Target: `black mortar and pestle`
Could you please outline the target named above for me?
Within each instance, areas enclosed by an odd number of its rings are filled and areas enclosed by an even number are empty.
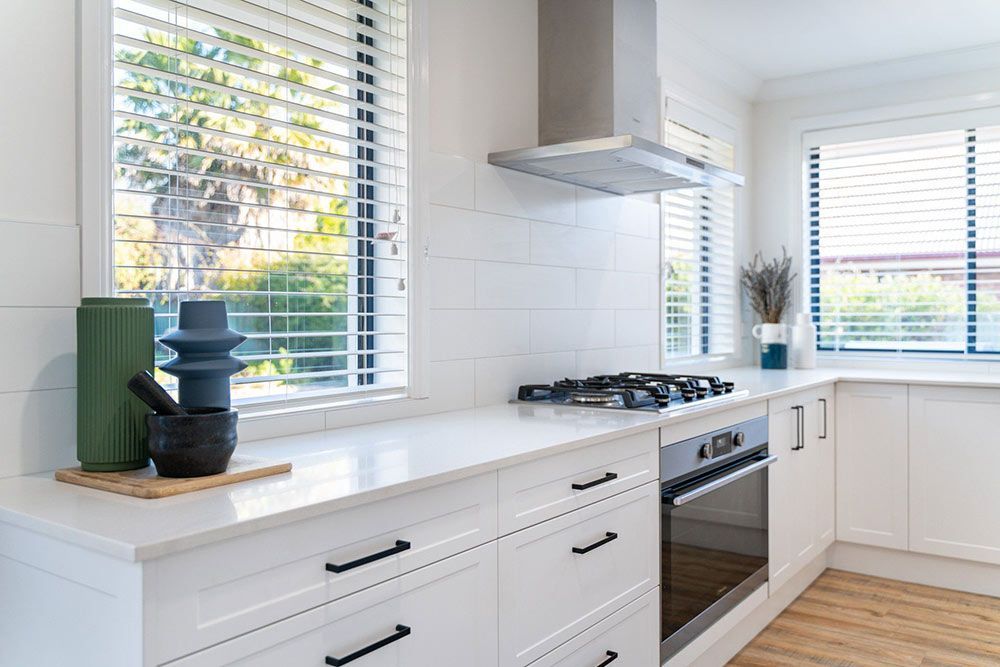
[[[148,441],[150,455],[160,476],[175,478],[199,477],[225,472],[237,444],[237,411],[225,408],[186,408],[177,403],[155,380],[148,371],[141,371],[128,381],[128,389],[150,407],[154,412],[145,416],[149,432]]]

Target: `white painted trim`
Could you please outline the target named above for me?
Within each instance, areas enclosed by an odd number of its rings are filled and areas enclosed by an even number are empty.
[[[662,369],[674,371],[682,367],[713,368],[723,368],[745,360],[742,339],[744,322],[741,311],[741,290],[738,280],[741,253],[748,243],[745,215],[748,208],[744,203],[745,188],[737,188],[734,204],[734,278],[737,283],[734,288],[733,321],[733,353],[724,355],[697,355],[689,357],[667,359],[665,355],[666,319],[663,295],[664,285],[663,268],[666,262],[664,251],[664,230],[663,199],[659,198],[660,208],[658,226],[660,269],[657,288],[659,305],[658,338],[658,363]],[[737,172],[744,173],[751,163],[747,128],[741,118],[680,85],[662,78],[659,83],[660,89],[660,99],[659,142],[666,144],[665,124],[669,102],[673,101],[679,104],[683,110],[685,120],[692,124],[693,128],[708,133],[719,132],[722,139],[732,143],[735,151]]]
[[[798,249],[800,261],[792,268],[800,275],[800,287],[793,294],[794,312],[800,312],[809,301],[810,286],[807,273],[808,239],[806,228],[808,218],[807,203],[807,137],[813,140],[824,135],[842,141],[850,141],[853,135],[861,139],[868,138],[864,133],[872,134],[873,130],[865,127],[879,126],[873,136],[891,136],[885,133],[894,126],[900,128],[902,134],[918,132],[921,122],[932,131],[941,127],[941,121],[951,115],[960,123],[963,118],[980,117],[984,113],[1000,113],[1000,84],[995,91],[902,104],[870,107],[848,111],[795,118],[788,126],[787,134],[789,161],[785,177],[791,179],[789,191],[792,201],[789,210],[799,212],[790,234],[792,249]],[[912,361],[919,361],[919,357],[914,357]]]
[[[950,51],[879,62],[766,80],[757,88],[755,101],[769,101],[888,85],[981,70],[1000,68],[1000,43],[995,43]]]
[[[429,191],[430,127],[429,96],[429,0],[411,0],[407,42],[408,54],[408,130],[409,218],[408,271],[409,275],[407,307],[408,319],[408,393],[411,398],[427,398],[429,394],[429,288],[429,224],[430,214]]]
[[[407,388],[394,392],[380,392],[367,400],[348,395],[342,402],[323,396],[276,407],[272,400],[238,406],[250,440],[258,430],[271,437],[323,429],[325,414],[332,409],[362,409],[369,405],[381,405],[428,398],[429,351],[427,331],[429,320],[427,225],[429,217],[429,188],[428,184],[429,132],[428,0],[412,0],[408,3],[407,40],[407,134],[409,234],[407,272],[408,358]],[[77,0],[78,33],[77,76],[77,205],[81,234],[81,283],[83,296],[110,296],[113,292],[112,168],[113,162],[113,0]],[[272,425],[263,425],[263,420],[279,420]]]
[[[81,296],[110,296],[112,292],[112,272],[113,252],[111,210],[112,138],[112,79],[113,9],[111,0],[78,0],[77,5],[77,166],[77,216],[81,230]]]

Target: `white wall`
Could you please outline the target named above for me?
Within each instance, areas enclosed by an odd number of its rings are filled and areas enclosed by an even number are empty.
[[[840,71],[764,84],[765,91],[785,91],[807,86],[811,91],[829,84],[829,91],[760,102],[755,105],[753,115],[753,142],[756,148],[752,170],[756,181],[752,206],[752,245],[767,255],[780,254],[782,245],[794,256],[796,270],[800,275],[797,306],[801,308],[804,301],[802,276],[803,224],[801,191],[802,134],[811,130],[973,108],[1000,105],[1000,69],[990,69],[923,78],[916,77],[908,70],[906,80],[893,83],[884,81],[885,67],[877,65],[870,68],[851,68],[853,88],[846,88],[845,78]],[[927,71],[936,71],[932,61],[924,63]]]
[[[659,209],[652,199],[618,198],[491,167],[485,163],[488,151],[534,145],[537,141],[537,0],[429,0],[431,197],[430,231],[429,398],[421,401],[336,410],[241,423],[241,437],[248,439],[487,404],[508,399],[519,383],[548,381],[561,376],[657,367],[658,350]],[[0,419],[5,429],[0,444],[0,476],[41,471],[75,463],[75,366],[74,309],[80,296],[79,232],[75,203],[75,0],[8,0],[0,4],[0,48],[7,61],[19,63],[2,71],[5,103],[0,110],[0,303],[0,346],[7,354],[6,372],[0,378]],[[677,66],[663,73],[675,86],[744,123],[750,109],[724,78],[700,78],[688,65],[682,76]],[[749,160],[749,143],[740,158]]]
[[[0,60],[6,64],[0,75],[4,101],[0,109],[0,340],[5,360],[0,378],[0,476],[47,469],[75,461],[75,308],[79,298],[79,235],[75,207],[75,17],[73,0],[8,0],[0,4]]]

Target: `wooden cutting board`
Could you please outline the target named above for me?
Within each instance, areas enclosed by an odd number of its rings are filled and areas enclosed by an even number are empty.
[[[152,465],[142,469],[118,472],[86,472],[79,467],[56,470],[55,480],[115,493],[148,499],[160,498],[288,472],[292,466],[290,462],[276,463],[269,460],[233,455],[226,472],[209,476],[189,478],[174,478],[160,477]]]

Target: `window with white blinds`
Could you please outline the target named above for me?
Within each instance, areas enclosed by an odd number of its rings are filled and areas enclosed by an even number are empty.
[[[661,198],[663,221],[664,356],[666,360],[705,355],[733,354],[736,311],[736,291],[734,241],[735,192],[732,186],[718,188],[682,189],[664,192]],[[731,143],[698,131],[669,118],[664,129],[667,146],[716,165],[732,170],[735,166],[734,147]]]
[[[808,152],[807,219],[810,243],[810,278],[812,313],[819,330],[819,349],[827,350],[960,353],[969,355],[1000,352],[1000,127],[979,127],[812,147]]]
[[[176,324],[179,302],[191,299],[223,299],[228,305],[231,326],[249,337],[234,353],[249,364],[233,381],[234,400],[242,403],[397,390],[407,384],[407,195],[406,0],[114,0],[113,200],[114,283],[117,294],[149,297],[154,307],[157,336]],[[158,345],[158,364],[169,358],[170,351]]]

